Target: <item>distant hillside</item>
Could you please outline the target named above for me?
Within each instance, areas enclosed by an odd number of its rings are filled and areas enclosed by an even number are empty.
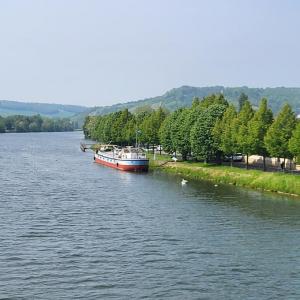
[[[300,88],[286,88],[282,87],[274,88],[253,88],[243,87],[227,88],[222,86],[206,87],[197,87],[184,86],[172,89],[161,96],[154,97],[141,100],[117,104],[110,106],[105,106],[90,108],[82,106],[54,104],[34,103],[28,103],[13,101],[0,100],[0,116],[17,115],[34,115],[38,114],[49,117],[71,117],[73,121],[78,121],[79,124],[83,124],[84,118],[88,115],[101,115],[128,108],[131,112],[137,108],[145,105],[149,105],[154,108],[162,106],[172,111],[178,108],[191,105],[192,100],[195,96],[202,98],[213,93],[223,93],[227,100],[237,105],[238,98],[242,92],[248,95],[250,100],[254,106],[258,105],[260,99],[264,97],[268,98],[270,106],[275,114],[279,111],[284,102],[288,102],[299,115],[300,113]]]
[[[191,105],[192,99],[197,96],[201,98],[214,93],[223,93],[227,100],[237,105],[238,98],[242,92],[248,95],[251,102],[254,106],[257,106],[261,98],[266,97],[269,101],[270,106],[275,114],[279,111],[284,102],[288,102],[299,115],[300,113],[300,88],[287,88],[283,87],[273,88],[256,88],[240,87],[230,88],[221,86],[207,87],[197,87],[183,86],[181,87],[172,89],[161,96],[130,102],[117,104],[110,106],[95,107],[84,112],[75,117],[79,122],[83,122],[85,115],[101,115],[127,108],[131,111],[133,111],[138,107],[146,105],[149,105],[154,108],[161,105],[172,111],[180,107]]]
[[[0,100],[0,116],[5,117],[11,115],[24,115],[29,116],[39,114],[42,116],[57,118],[71,117],[75,115],[83,112],[87,110],[87,107],[72,105],[53,104],[39,103],[29,103],[14,101]]]

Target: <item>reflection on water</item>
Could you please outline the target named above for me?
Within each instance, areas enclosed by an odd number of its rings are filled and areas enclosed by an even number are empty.
[[[80,133],[67,133],[13,134],[0,135],[1,142],[0,155],[1,168],[0,175],[0,298],[17,299],[232,299],[300,299],[300,199],[222,185],[216,187],[211,183],[190,181],[186,186],[182,186],[180,177],[154,172],[147,174],[135,174],[122,172],[94,164],[91,153],[83,153],[79,150]]]

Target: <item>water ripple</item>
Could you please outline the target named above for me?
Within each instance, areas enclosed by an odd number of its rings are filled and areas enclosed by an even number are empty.
[[[124,173],[94,164],[90,153],[81,153],[78,148],[81,133],[45,133],[41,134],[10,134],[0,135],[4,147],[0,148],[1,169],[0,174],[0,299],[7,299],[263,299],[300,299],[300,202],[283,197],[223,186],[216,190],[211,184],[192,181],[182,190],[179,177],[158,173],[140,174]]]

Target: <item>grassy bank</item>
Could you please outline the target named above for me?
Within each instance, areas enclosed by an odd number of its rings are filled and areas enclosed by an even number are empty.
[[[198,180],[209,180],[218,183],[228,184],[274,192],[281,193],[285,193],[300,196],[300,176],[291,174],[265,172],[258,170],[249,170],[226,166],[222,166],[193,162],[169,162],[163,160],[163,157],[159,157],[159,159],[154,161],[150,159],[150,169],[158,168],[170,173],[181,174],[184,178],[188,178]]]

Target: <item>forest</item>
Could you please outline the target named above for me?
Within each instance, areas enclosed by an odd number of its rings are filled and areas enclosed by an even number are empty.
[[[237,107],[227,101],[223,94],[212,94],[201,99],[197,97],[194,98],[191,107],[180,108],[171,113],[161,107],[155,110],[148,107],[141,107],[132,113],[127,109],[102,116],[89,116],[85,118],[84,129],[85,137],[104,143],[111,143],[121,145],[134,145],[137,137],[140,144],[147,148],[162,145],[164,151],[168,153],[176,153],[181,155],[183,160],[190,158],[207,162],[212,161],[220,163],[225,156],[231,156],[235,153],[242,153],[247,157],[246,162],[248,168],[248,155],[259,155],[264,157],[264,170],[266,157],[293,158],[300,156],[300,123],[297,119],[295,113],[289,104],[284,104],[276,116],[268,106],[268,102],[266,98],[261,99],[258,107],[254,109],[246,94],[242,93],[239,98]]]
[[[71,121],[67,118],[59,118],[55,119],[43,117],[39,115],[30,116],[18,115],[3,117],[0,116],[0,133],[9,132],[52,132],[69,131],[73,131],[76,127],[78,125]]]

